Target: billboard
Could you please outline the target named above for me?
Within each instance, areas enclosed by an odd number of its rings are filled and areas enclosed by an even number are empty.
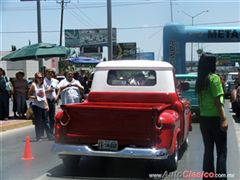
[[[105,46],[107,45],[108,37],[108,30],[105,28],[101,28],[103,29],[65,29],[65,46],[68,47],[72,47],[89,46],[96,45]],[[116,28],[112,28],[112,41],[115,45],[116,41]]]
[[[129,59],[127,60],[134,59],[135,61],[136,57],[136,43],[134,42],[129,42],[125,43],[117,43],[117,45],[113,46],[113,59],[117,60],[119,59],[123,60],[121,59]]]

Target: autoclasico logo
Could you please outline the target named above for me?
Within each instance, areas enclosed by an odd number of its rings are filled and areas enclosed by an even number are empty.
[[[195,171],[189,170],[184,170],[186,171],[181,171],[169,172],[165,171],[164,173],[160,174],[149,174],[149,178],[153,179],[166,178],[183,178],[187,179],[202,178],[234,178],[235,176],[235,174],[219,174],[212,172]]]

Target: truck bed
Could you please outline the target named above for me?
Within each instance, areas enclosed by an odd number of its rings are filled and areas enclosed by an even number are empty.
[[[65,118],[69,116],[70,120],[69,124],[65,128],[66,136],[63,142],[67,142],[71,141],[75,143],[84,144],[95,144],[99,139],[108,140],[117,140],[119,144],[123,145],[126,144],[131,144],[138,146],[147,146],[151,145],[156,137],[154,129],[156,128],[155,126],[154,113],[159,112],[166,108],[170,106],[170,104],[160,103],[106,103],[103,102],[99,103],[91,103],[87,103],[71,105],[66,105],[63,107],[64,111],[64,116]]]

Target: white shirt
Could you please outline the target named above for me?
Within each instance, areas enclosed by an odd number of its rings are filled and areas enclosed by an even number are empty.
[[[46,76],[44,79],[44,84],[45,90],[48,90],[50,88],[54,91],[50,91],[46,92],[46,95],[47,99],[51,99],[51,100],[55,98],[56,98],[56,89],[58,89],[58,86],[57,86],[59,82],[57,79],[52,78],[49,80]]]
[[[36,96],[36,97],[37,98],[32,100],[32,104],[39,107],[43,109],[46,109],[47,107],[46,102],[45,104],[46,98],[45,89],[43,85],[38,85],[34,83],[33,82],[34,90],[33,95]]]
[[[61,95],[61,100],[62,104],[66,104],[79,103],[81,98],[80,92],[79,88],[74,86],[69,86],[71,87],[68,87],[62,90]],[[65,86],[69,84],[74,85],[82,86],[79,81],[74,79],[70,82],[65,78],[66,79],[61,80],[58,85],[57,87],[60,88]]]

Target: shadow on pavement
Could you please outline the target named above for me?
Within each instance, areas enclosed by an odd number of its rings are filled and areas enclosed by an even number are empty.
[[[65,168],[63,164],[55,167],[47,172],[48,177],[56,178],[77,179],[153,179],[155,178],[150,178],[151,174],[164,174],[169,173],[164,169],[164,165],[159,160],[157,163],[153,163],[153,161],[149,160],[135,160],[131,159],[109,158],[87,157],[82,157],[77,169],[69,169]],[[163,178],[157,178],[160,179],[165,179]]]
[[[165,179],[158,176],[158,175],[162,175],[167,178],[167,174],[172,173],[166,171],[166,167],[163,160],[153,160],[131,159],[112,158],[90,157],[82,157],[77,167],[72,169],[66,167],[62,164],[55,167],[47,172],[48,177],[58,178],[75,179],[154,179],[154,177],[149,178],[152,175],[157,175],[157,179]],[[179,161],[181,160],[183,155],[187,148],[187,144],[179,149]]]

